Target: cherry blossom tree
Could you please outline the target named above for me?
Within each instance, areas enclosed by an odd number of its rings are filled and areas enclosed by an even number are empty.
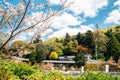
[[[4,41],[1,40],[2,44],[0,46],[0,50],[2,50],[5,46],[8,43],[12,40],[20,35],[20,34],[25,33],[32,33],[32,35],[30,39],[29,43],[32,42],[35,37],[40,34],[44,32],[52,23],[52,19],[65,9],[65,8],[69,6],[69,5],[66,0],[60,0],[61,4],[57,5],[56,9],[55,7],[54,9],[52,4],[51,6],[50,0],[20,0],[21,1],[16,4],[16,5],[9,2],[10,1],[5,0],[1,0],[0,3],[0,33],[5,32],[6,36],[7,35]],[[0,38],[2,38],[1,36]],[[36,2],[37,1],[39,2]]]

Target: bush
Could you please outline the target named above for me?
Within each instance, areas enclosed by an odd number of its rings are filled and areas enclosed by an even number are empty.
[[[35,62],[39,63],[44,60],[46,59],[46,53],[42,50],[44,49],[36,48],[35,48],[31,54],[29,55],[29,59],[34,65]]]
[[[57,59],[58,58],[58,54],[56,52],[52,51],[49,56],[49,59]]]
[[[4,67],[0,65],[0,80],[20,80],[18,76],[15,75],[10,71]]]
[[[108,75],[101,73],[96,73],[89,72],[85,73],[85,77],[84,75],[85,79],[83,80],[120,80],[120,77],[109,75]]]
[[[7,77],[10,78],[11,76],[17,76],[19,78],[24,80],[25,76],[30,76],[35,73],[35,72],[40,71],[36,66],[31,66],[29,64],[26,64],[26,63],[18,63],[17,65],[15,62],[12,61],[9,61],[9,62],[4,60],[0,60],[0,71],[1,71],[0,75],[2,75],[0,77],[3,76],[3,77]],[[2,80],[5,80],[5,79],[2,79]],[[12,79],[12,80],[15,80],[15,79]],[[6,79],[9,80],[9,79]],[[1,80],[1,79],[0,80]]]
[[[86,58],[84,54],[81,52],[76,55],[74,60],[75,60],[77,66],[79,67],[84,66],[86,62]]]
[[[45,73],[40,71],[36,66],[31,66],[27,64],[23,63],[21,63],[17,64],[11,61],[7,62],[9,61],[0,60],[0,80],[120,80],[120,76],[114,76],[107,74],[108,75],[101,73],[97,73],[87,72],[82,75],[74,76],[70,75],[66,75],[62,74],[63,73],[55,70],[54,72],[53,70]]]
[[[19,79],[24,79],[24,76],[29,76],[36,72],[37,71],[35,67],[33,66],[28,65],[24,63],[19,63],[21,64],[17,64],[17,65],[13,72],[15,72],[13,73],[21,78]]]

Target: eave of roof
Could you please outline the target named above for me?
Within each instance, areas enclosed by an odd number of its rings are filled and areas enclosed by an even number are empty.
[[[45,62],[56,63],[69,63],[74,64],[76,62],[74,61],[66,61],[54,60],[44,60],[41,62]]]

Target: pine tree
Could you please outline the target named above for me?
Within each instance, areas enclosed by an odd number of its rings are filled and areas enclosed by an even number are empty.
[[[67,32],[65,38],[63,42],[63,46],[67,45],[68,42],[70,42],[70,37],[68,33]]]
[[[120,42],[120,25],[118,26],[116,26],[115,29],[115,33],[114,33],[119,42]]]
[[[110,39],[107,46],[107,52],[105,53],[105,57],[107,61],[110,57],[114,57],[113,58],[115,61],[117,63],[120,56],[120,44],[116,37],[113,35],[111,35]]]
[[[94,46],[93,34],[90,30],[85,33],[84,44],[90,48],[93,48]]]
[[[84,43],[85,47],[90,48],[92,53],[94,53],[95,46],[94,41],[92,30],[91,32],[90,30],[86,32],[84,38]]]
[[[76,40],[77,40],[79,45],[82,44],[83,40],[83,37],[80,32],[76,35]]]

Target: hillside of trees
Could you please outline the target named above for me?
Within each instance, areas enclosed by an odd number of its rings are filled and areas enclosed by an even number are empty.
[[[46,59],[49,60],[53,60],[58,59],[59,56],[74,56],[72,55],[76,56],[80,55],[89,54],[91,55],[93,59],[102,59],[107,61],[108,60],[111,58],[117,63],[119,59],[120,55],[120,26],[116,26],[114,27],[101,30],[98,29],[93,32],[92,31],[88,31],[84,33],[80,33],[80,32],[76,35],[72,36],[67,33],[66,34],[64,38],[52,38],[48,40],[43,42],[41,39],[41,37],[39,36],[33,40],[33,42],[28,44],[27,42],[21,41],[18,40],[14,42],[10,45],[5,46],[1,53],[4,58],[7,58],[7,56],[16,56],[20,57],[29,58],[29,59],[32,63],[32,64],[41,62],[41,61]]]
[[[97,55],[98,59],[103,58],[101,59],[107,60],[111,58],[112,57],[117,63],[119,58],[120,52],[120,26],[114,26],[116,27],[112,27],[100,30],[97,30],[93,32],[92,31],[88,31],[85,33],[80,33],[80,31],[77,35],[71,36],[67,33],[66,34],[64,38],[53,38],[48,40],[42,43],[45,45],[49,45],[51,47],[51,51],[57,52],[58,56],[63,55],[63,56],[68,55],[66,56],[71,55],[75,55],[79,53],[80,52],[84,53],[85,54],[87,53],[92,55],[93,59],[96,59],[96,49],[97,51]]]

